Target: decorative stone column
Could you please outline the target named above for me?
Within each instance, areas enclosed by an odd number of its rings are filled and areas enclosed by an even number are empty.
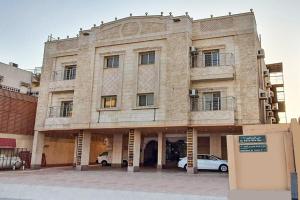
[[[137,130],[133,129],[130,129],[129,133],[128,150],[128,172],[135,172],[139,171],[140,159],[140,155],[141,137],[141,132]]]
[[[32,149],[31,166],[32,169],[37,169],[41,168],[41,164],[42,156],[44,148],[44,144],[45,134],[43,132],[35,131],[34,134],[33,145]]]
[[[166,143],[165,136],[163,132],[159,132],[158,135],[158,148],[157,165],[157,169],[161,169],[165,166],[166,150]]]
[[[196,173],[198,172],[197,163],[197,148],[198,150],[197,143],[197,132],[196,130],[192,128],[188,128],[187,133],[187,172],[190,173]]]
[[[76,155],[77,155],[76,165],[76,169],[79,170],[85,170],[88,168],[89,162],[90,151],[91,137],[91,133],[86,131],[81,130],[78,135],[77,138],[77,151]]]
[[[113,135],[113,143],[112,160],[112,167],[122,167],[122,163],[123,159],[122,160],[123,144],[123,134],[119,133],[117,133]]]
[[[217,156],[221,158],[222,157],[221,142],[221,135],[217,134],[211,134],[210,137],[210,154]]]

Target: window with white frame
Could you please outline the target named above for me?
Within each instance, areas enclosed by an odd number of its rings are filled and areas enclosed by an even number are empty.
[[[102,108],[115,108],[117,105],[117,96],[115,95],[111,95],[113,96],[102,96],[102,100],[101,105]]]
[[[221,110],[221,92],[205,92],[207,93],[203,93],[203,109],[204,111],[208,111]]]
[[[76,67],[78,66],[74,65],[66,65],[64,68],[64,74],[63,79],[66,80],[70,80],[75,79],[76,75]]]
[[[154,104],[154,93],[148,93],[146,94],[138,94],[137,97],[138,102],[137,103],[138,106],[153,106]]]
[[[105,68],[118,68],[119,66],[119,55],[115,55],[111,56],[106,56],[104,57],[105,63]]]
[[[219,66],[220,61],[219,50],[211,50],[209,51],[205,51],[203,52],[204,56],[204,66],[207,67]]]
[[[60,113],[60,117],[71,117],[72,115],[73,101],[62,101],[61,104]]]
[[[154,64],[155,62],[155,51],[149,51],[147,52],[143,52],[139,53],[139,60],[140,60],[139,64],[144,65],[150,64]]]

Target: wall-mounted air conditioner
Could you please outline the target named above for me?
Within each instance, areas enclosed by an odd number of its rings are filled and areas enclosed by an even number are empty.
[[[190,97],[198,97],[198,90],[196,89],[190,89],[189,92]]]
[[[267,112],[267,117],[273,117],[274,115],[273,111],[267,111],[266,114]]]
[[[269,71],[268,70],[264,70],[263,73],[264,77],[269,77]]]
[[[265,58],[265,54],[264,49],[259,49],[257,53],[257,57],[260,58]]]
[[[272,105],[272,110],[273,110],[277,111],[278,109],[278,104],[277,103]]]
[[[198,54],[197,48],[193,46],[191,46],[190,48],[190,52],[193,56],[194,55]]]
[[[265,110],[267,111],[271,111],[272,110],[272,106],[269,104],[265,104]]]
[[[272,86],[270,81],[268,80],[266,80],[265,83],[265,87],[267,88],[271,88],[271,86]]]
[[[265,91],[261,89],[259,91],[259,99],[262,100],[267,100],[268,99],[266,91]]]

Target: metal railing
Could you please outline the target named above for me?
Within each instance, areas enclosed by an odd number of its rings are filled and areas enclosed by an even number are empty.
[[[72,68],[71,68],[63,70],[54,71],[52,75],[52,80],[55,81],[68,80],[72,80],[76,78],[76,67]]]
[[[191,68],[203,67],[217,67],[226,66],[230,66],[234,65],[235,61],[234,54],[232,53],[219,53],[216,55],[209,55],[202,53],[200,53],[196,55],[192,55],[191,64]]]
[[[63,117],[71,117],[72,115],[73,106],[71,105],[67,105],[69,106],[55,106],[49,107],[49,113],[48,117],[50,118]]]
[[[218,98],[220,97],[216,97],[209,99],[202,98],[196,97],[191,97],[190,100],[190,107],[191,111],[234,111],[235,109],[235,98],[233,97],[224,97]]]

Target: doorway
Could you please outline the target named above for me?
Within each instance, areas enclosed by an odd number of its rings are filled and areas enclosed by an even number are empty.
[[[151,166],[155,167],[157,164],[158,145],[157,141],[153,140],[152,140],[148,142],[144,150],[144,166]]]

